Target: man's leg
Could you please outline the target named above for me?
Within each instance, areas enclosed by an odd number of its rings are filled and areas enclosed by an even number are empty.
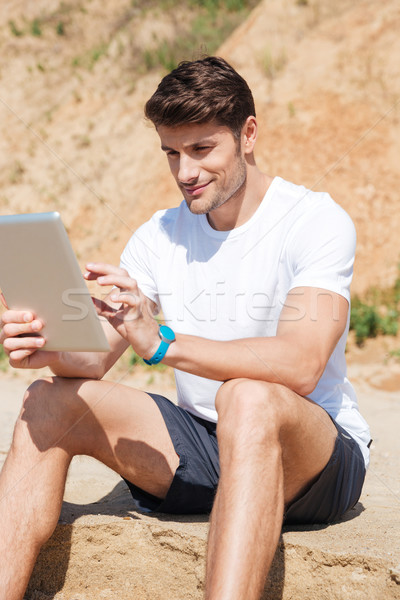
[[[207,563],[206,600],[258,600],[261,596],[267,574],[276,550],[281,530],[285,504],[291,501],[310,485],[326,465],[333,451],[337,430],[324,410],[281,385],[241,379],[230,381],[221,386],[216,403],[219,417],[217,431],[220,455],[220,480],[211,518]]]
[[[53,532],[59,518],[68,467],[73,456],[79,454],[92,455],[138,486],[162,499],[168,490],[179,462],[165,424],[157,406],[147,394],[128,387],[103,381],[55,378],[36,382],[28,389],[21,413],[16,424],[12,445],[0,476],[0,600],[18,600],[22,598],[40,548]]]

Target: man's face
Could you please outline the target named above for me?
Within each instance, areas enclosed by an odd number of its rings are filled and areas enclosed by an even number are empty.
[[[228,127],[217,125],[213,122],[203,124],[189,124],[173,127],[159,126],[157,130],[161,140],[162,149],[167,155],[171,172],[183,194],[189,208],[194,214],[204,214],[216,209],[232,198],[238,196],[244,191],[247,173],[246,163],[239,144]]]

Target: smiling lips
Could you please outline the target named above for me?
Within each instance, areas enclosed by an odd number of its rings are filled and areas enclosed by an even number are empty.
[[[181,186],[189,196],[195,196],[200,195],[203,190],[208,186],[209,182],[204,184],[194,186],[190,186],[190,187],[182,185]]]

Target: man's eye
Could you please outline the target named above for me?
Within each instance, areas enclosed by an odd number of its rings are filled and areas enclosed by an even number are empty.
[[[210,149],[210,146],[199,146],[194,149],[197,151],[204,151]]]

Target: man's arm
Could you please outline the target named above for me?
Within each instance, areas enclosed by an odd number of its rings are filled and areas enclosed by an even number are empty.
[[[231,341],[213,341],[186,335],[176,335],[176,341],[169,348],[163,363],[203,377],[224,381],[235,378],[257,379],[282,384],[303,396],[309,395],[315,388],[335,347],[346,327],[348,308],[348,301],[340,295],[318,288],[305,287],[294,289],[289,293],[281,314],[276,336],[263,338],[247,338]]]
[[[49,365],[50,368],[55,375],[66,377],[79,377],[95,379],[101,379],[115,363],[129,345],[127,341],[121,337],[110,324],[106,321],[102,323],[111,350],[108,352],[59,352],[57,359]]]
[[[303,396],[310,394],[316,386],[334,349],[346,327],[348,312],[348,302],[343,296],[323,289],[310,287],[298,287],[289,293],[281,313],[276,336],[259,338],[246,338],[229,341],[216,341],[178,333],[162,362],[176,368],[202,377],[223,381],[236,378],[258,379],[282,384]],[[140,291],[135,280],[131,279],[125,270],[105,264],[91,265],[91,278],[96,279],[100,285],[114,285],[118,288],[110,296],[114,302],[120,303],[120,308],[116,311],[103,302],[98,309],[143,358],[150,358],[159,346],[158,327],[148,307],[148,301]]]

